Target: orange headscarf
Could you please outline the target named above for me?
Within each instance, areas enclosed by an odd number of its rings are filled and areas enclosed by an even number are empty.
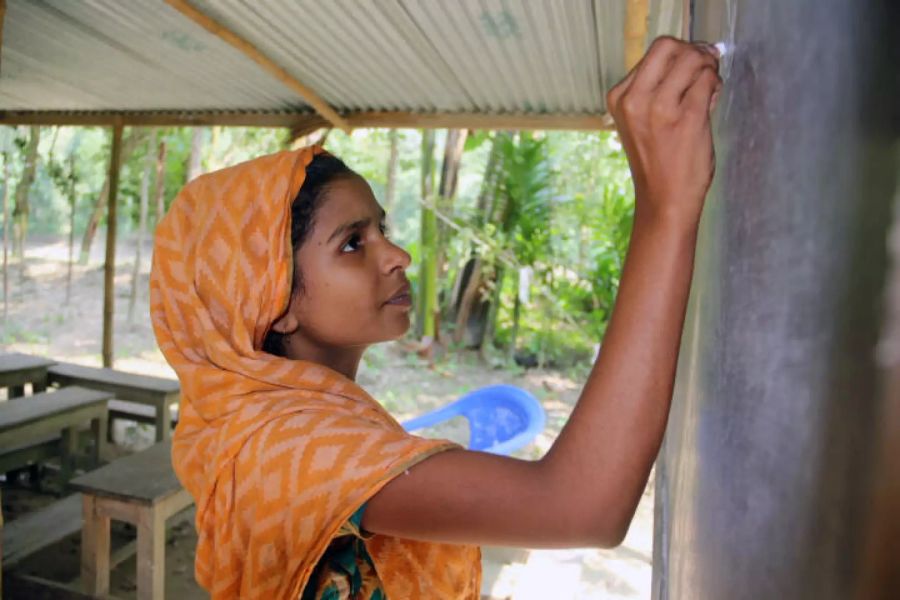
[[[184,188],[157,229],[150,282],[152,322],[161,351],[177,373],[182,385],[180,419],[173,438],[173,462],[177,475],[196,501],[198,541],[195,565],[196,579],[216,599],[244,598],[297,599],[332,538],[353,513],[393,477],[432,454],[454,447],[450,442],[424,439],[407,434],[392,416],[355,383],[325,366],[272,356],[259,350],[270,324],[287,309],[291,290],[293,254],[290,239],[291,205],[304,180],[306,167],[322,148],[312,147],[266,156],[195,179]],[[480,597],[480,554],[476,547],[418,542],[376,535],[365,542],[389,599]]]

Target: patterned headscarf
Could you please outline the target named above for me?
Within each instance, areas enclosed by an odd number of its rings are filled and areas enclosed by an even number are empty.
[[[235,598],[297,599],[333,537],[350,516],[397,474],[433,454],[454,447],[450,442],[424,439],[407,434],[394,418],[353,381],[322,365],[273,356],[260,350],[269,327],[287,308],[291,292],[293,253],[290,237],[292,203],[304,181],[307,166],[323,149],[311,147],[266,156],[192,180],[180,193],[157,229],[150,283],[152,321],[159,346],[181,381],[180,419],[173,438],[173,464],[178,477],[195,499],[198,539],[195,567],[196,580],[217,600]],[[478,598],[480,591],[480,554],[477,547],[419,542],[377,535],[365,542],[389,598]]]

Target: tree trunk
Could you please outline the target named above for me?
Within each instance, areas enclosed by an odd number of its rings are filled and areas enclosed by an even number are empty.
[[[423,201],[429,206],[421,206],[421,264],[419,276],[420,297],[418,305],[420,316],[419,334],[425,344],[430,346],[436,337],[435,314],[437,306],[437,225],[435,212],[431,207],[433,202],[434,160],[434,130],[427,129],[422,132],[422,155],[421,190]]]
[[[117,197],[122,144],[122,125],[118,124],[113,126],[110,150],[109,177],[109,196],[108,200],[106,253],[104,267],[103,341],[102,348],[102,355],[103,367],[112,369],[114,360],[113,339],[114,309],[114,288],[115,266]]]
[[[156,168],[156,176],[155,180],[156,184],[156,224],[158,225],[165,214],[165,171],[167,148],[165,138],[159,144]]]
[[[518,282],[521,276],[517,270],[516,279],[516,291],[514,296],[513,319],[513,324],[508,348],[507,349],[507,360],[511,363],[514,361],[517,338],[518,334],[521,309],[521,302],[520,295],[518,292]]]
[[[472,308],[477,298],[481,286],[482,272],[482,260],[479,258],[474,258],[474,262],[471,273],[465,286],[458,309],[453,339],[456,344],[461,344],[465,338],[465,334]]]
[[[487,284],[484,280],[485,272],[483,261],[479,256],[479,247],[473,243],[471,255],[475,262],[471,275],[465,285],[461,287],[460,296],[454,299],[453,305],[456,309],[456,327],[454,333],[454,341],[458,344],[464,341],[466,333],[475,303],[481,299],[480,291]],[[477,229],[482,230],[485,224],[493,220],[493,209],[495,205],[496,184],[501,166],[499,138],[501,134],[497,133],[493,139],[478,198],[475,225]],[[486,324],[477,340],[473,340],[476,346],[482,346]],[[487,317],[491,314],[489,309]]]
[[[8,244],[10,227],[9,226],[9,213],[8,206],[9,202],[10,166],[10,157],[8,152],[3,151],[4,173],[3,210],[3,288],[4,304],[3,313],[4,324],[5,326],[8,314]]]
[[[445,215],[452,214],[453,202],[457,188],[459,170],[468,130],[453,129],[447,131],[447,133],[437,205],[440,212]],[[444,222],[438,222],[437,257],[437,273],[441,276],[446,273],[447,251],[449,245],[451,229]],[[447,298],[444,303],[452,306],[453,298]]]
[[[74,154],[69,156],[69,186],[68,190],[69,218],[68,253],[66,287],[66,304],[68,305],[71,299],[71,286],[74,257],[75,222],[76,204],[75,186],[76,182],[75,173],[75,159]]]
[[[188,166],[186,176],[186,182],[191,181],[202,173],[202,154],[204,133],[204,129],[196,126],[192,131],[191,149],[188,161]]]
[[[30,129],[30,136],[25,152],[25,163],[20,181],[17,186],[15,196],[15,205],[13,210],[14,228],[14,256],[20,258],[21,273],[24,278],[24,247],[27,234],[29,215],[29,206],[28,197],[31,186],[34,180],[38,158],[38,148],[40,137],[40,127],[33,125]]]
[[[150,189],[150,180],[156,160],[151,151],[156,145],[157,132],[154,128],[151,132],[142,175],[140,194],[140,204],[139,221],[131,286],[128,309],[128,321],[133,324],[135,308],[137,301],[141,267],[142,249],[147,223]]]
[[[390,151],[387,169],[384,209],[387,214],[388,225],[390,230],[394,222],[392,218],[392,213],[396,191],[396,181],[398,154],[398,133],[396,129],[391,129],[389,133],[390,147]]]
[[[481,357],[486,363],[488,356],[488,352],[494,345],[494,334],[496,330],[496,322],[501,299],[502,287],[504,282],[505,270],[502,266],[498,266],[496,270],[494,282],[494,287],[484,330],[483,337],[479,344]]]
[[[109,194],[109,173],[107,175],[97,199],[83,235],[79,259],[79,263],[83,265],[87,264],[90,253],[90,249],[98,227],[105,211]],[[122,142],[121,159],[127,163],[127,161],[145,135],[141,132],[132,127],[129,136]]]

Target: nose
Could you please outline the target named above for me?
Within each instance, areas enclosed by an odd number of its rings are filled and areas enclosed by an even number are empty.
[[[383,265],[385,273],[390,273],[397,269],[404,271],[408,268],[411,263],[411,255],[399,246],[388,240],[385,240],[386,246]]]

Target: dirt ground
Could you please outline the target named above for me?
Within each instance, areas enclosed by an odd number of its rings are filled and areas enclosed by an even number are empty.
[[[17,262],[10,262],[8,315],[2,327],[2,351],[24,352],[99,367],[102,324],[103,235],[100,231],[88,265],[74,267],[70,295],[67,302],[66,269],[67,246],[62,238],[33,238],[28,246],[24,272]],[[541,457],[565,423],[578,396],[587,367],[564,372],[549,370],[514,370],[489,368],[470,355],[447,355],[433,370],[399,344],[386,344],[369,349],[357,379],[401,421],[445,404],[471,390],[494,383],[509,383],[530,390],[542,403],[548,414],[547,427],[534,443],[516,454],[524,459]],[[651,479],[624,544],[613,550],[584,549],[518,552],[501,549],[485,549],[483,594],[493,598],[564,600],[570,598],[645,599],[650,597],[653,504]],[[133,321],[127,316],[135,247],[132,239],[125,239],[117,247],[115,338],[115,368],[139,373],[175,377],[156,346],[149,321],[147,303],[150,243],[145,244]],[[179,600],[207,597],[193,581],[193,552],[196,544],[192,509],[170,524],[166,551],[167,597]],[[58,581],[73,581],[77,578],[80,543],[77,535],[32,557],[19,568]],[[3,520],[8,521],[55,500],[52,495],[36,493],[24,486],[4,481],[2,489]],[[152,443],[152,427],[118,422],[114,435],[122,452],[143,447]],[[135,598],[135,562],[133,557],[115,568],[111,578],[111,593],[120,598]],[[464,421],[425,434],[446,437],[465,443],[468,435]],[[133,537],[133,528],[115,524],[113,547]]]

